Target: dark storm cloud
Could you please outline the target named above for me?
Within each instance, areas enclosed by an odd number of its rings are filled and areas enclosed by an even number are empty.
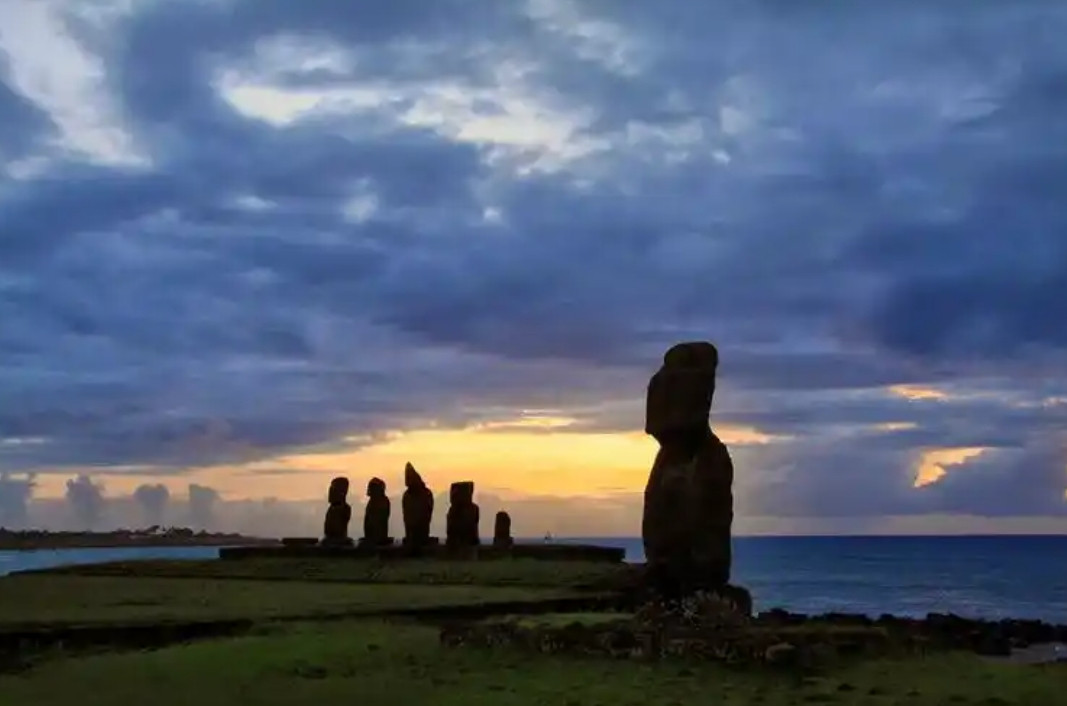
[[[913,3],[893,9],[730,4],[407,2],[384,4],[244,1],[145,4],[106,30],[73,22],[75,35],[102,58],[119,113],[151,166],[120,170],[59,160],[46,174],[0,188],[0,397],[0,437],[40,438],[41,443],[0,446],[0,468],[131,465],[165,473],[319,445],[369,443],[385,431],[424,424],[461,425],[538,406],[578,417],[576,429],[640,429],[640,396],[666,345],[681,338],[713,338],[723,358],[715,419],[795,438],[751,451],[751,503],[778,515],[981,510],[1003,482],[994,472],[956,472],[918,494],[910,485],[921,447],[997,446],[980,461],[1053,487],[1064,407],[1040,403],[1065,392],[1061,291],[1067,283],[1067,208],[1061,205],[1066,166],[1064,10],[1043,2],[952,10]],[[292,90],[371,90],[370,106],[272,124],[239,112],[222,92],[226,77]],[[0,88],[0,109],[26,137],[47,128],[47,116],[7,85]],[[953,396],[943,403],[909,402],[871,389],[903,383],[940,386]],[[476,120],[520,109],[532,106],[533,119],[499,130],[496,145]],[[1026,493],[1010,496],[1012,512],[1046,512],[1056,504]],[[321,46],[337,60],[304,61]],[[992,379],[994,395],[966,397]],[[464,114],[465,95],[483,102]]]
[[[786,449],[760,454],[761,475],[741,482],[747,486],[745,511],[758,515],[786,517],[854,517],[946,513],[990,517],[1067,515],[1064,491],[1066,476],[1063,460],[1066,446],[1041,439],[1026,447],[995,448],[957,464],[942,466],[947,474],[937,482],[915,489],[915,471],[921,454],[904,448],[871,447],[861,443],[828,445],[803,442]]]
[[[992,517],[1029,514],[1050,516],[1067,515],[1064,490],[1067,485],[1067,470],[1064,463],[1065,445],[1039,441],[1029,447],[1018,449],[995,449],[969,461],[947,475],[941,482],[925,487],[922,494],[931,496],[926,502],[943,512],[967,513]]]

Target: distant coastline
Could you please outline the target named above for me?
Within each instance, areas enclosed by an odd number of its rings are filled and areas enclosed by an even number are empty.
[[[58,532],[31,530],[15,531],[0,529],[0,551],[22,551],[71,549],[146,547],[181,547],[247,545],[270,545],[279,543],[277,539],[247,536],[236,533],[195,532],[186,528],[169,528],[164,530],[150,528],[146,530],[118,530],[107,532]]]

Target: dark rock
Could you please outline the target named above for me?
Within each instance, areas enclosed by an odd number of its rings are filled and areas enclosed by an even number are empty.
[[[753,602],[751,594],[745,587],[728,584],[717,589],[718,594],[723,597],[726,601],[733,605],[736,611],[746,617],[752,616]]]
[[[347,495],[349,488],[349,480],[345,477],[336,477],[331,481],[328,492],[328,498],[329,506],[325,515],[322,544],[341,545],[352,544],[348,534],[348,527],[351,517],[351,508],[347,501]]]
[[[499,548],[509,548],[513,546],[514,542],[511,533],[511,520],[510,516],[507,512],[501,511],[495,514],[494,529],[493,546]]]
[[[767,648],[764,653],[764,660],[768,665],[777,666],[792,666],[798,663],[799,651],[795,645],[786,642],[782,642],[773,645]]]
[[[446,545],[452,547],[465,547],[478,546],[480,542],[479,530],[480,510],[477,504],[473,502],[474,488],[473,480],[453,483],[450,487],[450,506],[447,513],[446,522]]]
[[[363,536],[361,540],[361,544],[376,545],[384,545],[391,544],[388,530],[391,505],[386,493],[386,486],[384,481],[376,477],[369,480],[366,493],[368,500],[365,508]]]
[[[313,537],[282,537],[281,541],[282,547],[307,547],[316,546],[319,542],[319,540]]]
[[[650,579],[662,594],[675,595],[721,587],[729,582],[731,562],[732,495],[733,465],[727,448],[712,431],[708,421],[715,388],[718,352],[712,343],[694,342],[675,345],[665,354],[663,365],[650,381],[647,393],[645,431],[661,444],[645,490],[642,527],[642,535]]]
[[[415,548],[426,547],[430,545],[430,529],[434,507],[434,496],[412,464],[408,462],[405,467],[405,481],[406,489],[402,498],[402,510],[405,533],[403,541],[405,545]]]
[[[808,616],[803,614],[793,613],[781,608],[774,608],[761,612],[757,617],[757,621],[761,624],[772,626],[786,626],[799,625],[807,622]]]

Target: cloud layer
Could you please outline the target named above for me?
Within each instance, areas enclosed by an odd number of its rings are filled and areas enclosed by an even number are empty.
[[[740,451],[739,503],[759,515],[802,518],[952,513],[997,516],[1064,516],[1066,388],[1062,291],[1067,283],[1067,122],[1067,9],[1039,1],[951,8],[910,1],[888,7],[747,3],[412,0],[385,4],[231,0],[77,2],[8,0],[0,18],[0,70],[0,461],[0,470],[89,474],[68,487],[92,520],[92,475],[117,472],[161,476],[308,449],[367,444],[397,430],[467,425],[544,408],[575,419],[574,431],[635,429],[645,382],[666,345],[682,338],[714,339],[723,356],[715,422],[753,427],[777,441]],[[913,484],[925,452],[947,448],[985,448],[919,489]]]

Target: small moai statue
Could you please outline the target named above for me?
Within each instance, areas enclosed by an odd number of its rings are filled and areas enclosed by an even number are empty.
[[[403,545],[415,548],[424,547],[430,543],[430,529],[434,507],[434,496],[420,475],[411,463],[407,463],[405,467],[405,482],[406,488],[402,498],[402,510],[405,533],[403,541]]]
[[[493,545],[494,547],[507,549],[512,547],[514,543],[511,533],[511,519],[509,514],[503,510],[495,514]]]
[[[480,511],[478,505],[473,502],[474,488],[474,481],[464,481],[451,484],[450,489],[450,505],[446,519],[446,544],[451,547],[468,547],[480,545],[479,529]]]
[[[328,501],[329,505],[324,520],[323,537],[321,544],[325,545],[344,546],[352,543],[348,535],[348,527],[351,517],[351,507],[347,502],[347,495],[349,488],[349,480],[345,477],[335,477],[330,483],[328,493]]]
[[[384,481],[375,477],[368,482],[366,494],[368,499],[365,507],[363,536],[360,541],[361,545],[382,546],[392,543],[389,537],[389,521],[391,509],[390,501],[386,494],[386,485]]]

